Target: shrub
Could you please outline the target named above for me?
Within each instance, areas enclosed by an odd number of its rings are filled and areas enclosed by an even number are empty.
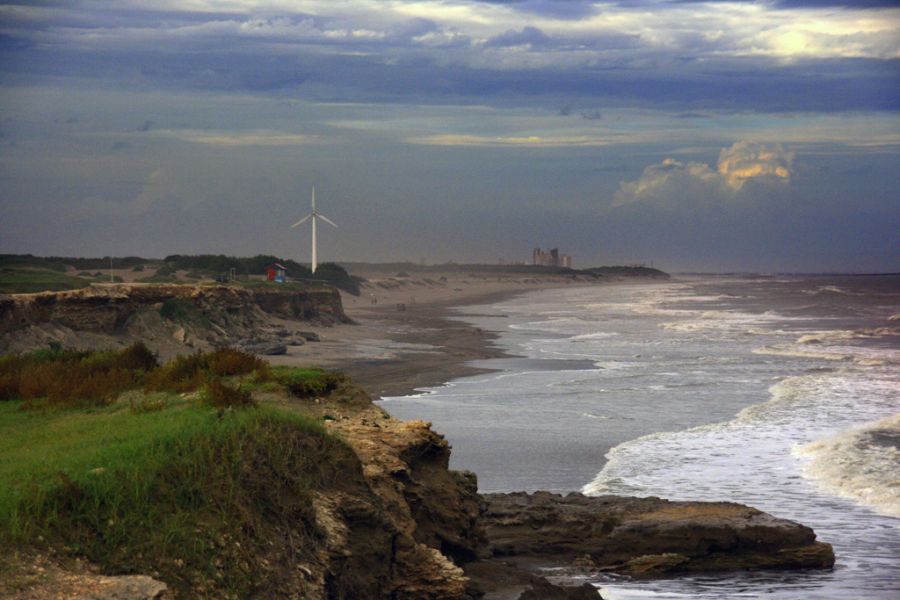
[[[344,375],[315,369],[290,369],[277,371],[275,375],[276,380],[283,384],[293,396],[300,398],[310,398],[329,394],[339,387],[345,380]]]
[[[136,342],[119,353],[116,363],[120,368],[136,370],[141,370],[150,371],[157,368],[159,364],[156,354],[151,351],[141,342]]]
[[[150,373],[145,380],[145,389],[149,391],[160,391],[187,392],[198,388],[207,379],[204,372],[205,356],[201,353],[194,354],[177,356],[166,364]]]
[[[170,320],[183,321],[189,319],[197,311],[191,302],[178,298],[171,298],[164,301],[160,307],[159,312],[162,317]]]
[[[57,346],[39,350],[28,354],[3,357],[0,361],[0,400],[22,399],[27,401],[24,407],[29,408],[44,405],[67,407],[105,405],[120,393],[138,384],[147,372],[158,366],[155,355],[140,342],[122,350],[91,353],[64,349]]]
[[[165,276],[174,275],[177,270],[174,266],[168,265],[164,265],[158,269],[155,274],[158,276]]]
[[[46,397],[49,404],[60,406],[83,406],[107,403],[118,394],[136,383],[141,377],[149,352],[141,343],[118,352],[114,351],[93,353],[62,349],[58,345],[26,354],[7,356],[0,359],[0,400],[20,399],[29,401],[27,407],[36,406],[35,400]],[[155,365],[155,357],[149,355]]]
[[[51,406],[71,408],[77,407],[102,406],[110,403],[121,393],[134,386],[137,382],[138,376],[135,372],[123,369],[82,369],[74,366],[63,370],[60,376],[53,379],[47,389],[47,404]],[[31,402],[28,407],[33,407],[39,404]]]
[[[149,391],[161,391],[184,392],[195,390],[213,377],[240,375],[267,368],[267,363],[254,355],[234,348],[221,348],[212,352],[178,356],[148,375],[145,381],[145,388]]]
[[[255,406],[255,402],[252,400],[250,392],[239,387],[233,387],[223,383],[219,378],[209,380],[202,396],[204,403],[210,406],[218,408],[238,408],[250,406]]]
[[[239,375],[266,368],[268,365],[264,360],[251,353],[233,348],[226,347],[220,348],[209,354],[208,361],[208,369],[216,375],[223,376]]]
[[[135,265],[132,269],[133,272],[143,272],[144,270],[144,266],[140,264],[139,265]]]

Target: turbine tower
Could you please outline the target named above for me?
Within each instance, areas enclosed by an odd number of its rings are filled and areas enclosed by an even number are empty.
[[[311,208],[311,213],[307,215],[290,227],[295,228],[312,218],[312,237],[311,270],[314,275],[317,268],[316,224],[317,217],[336,228],[339,226],[316,210],[315,188],[313,185],[312,189]]]

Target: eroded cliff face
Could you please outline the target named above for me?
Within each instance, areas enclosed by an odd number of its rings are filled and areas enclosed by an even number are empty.
[[[548,592],[548,584],[541,578],[542,568],[566,567],[575,580],[610,571],[644,577],[671,576],[681,572],[774,569],[830,568],[834,562],[832,546],[818,541],[811,528],[743,505],[725,502],[673,502],[656,498],[562,496],[545,492],[478,495],[475,474],[449,470],[450,447],[443,436],[433,431],[426,421],[398,421],[374,405],[364,392],[350,386],[303,409],[316,415],[328,415],[327,427],[350,445],[359,460],[371,496],[322,494],[316,504],[330,543],[318,566],[323,587],[306,591],[310,598],[366,598],[464,600],[483,597],[515,597],[524,589],[526,598],[587,598],[590,591],[585,586]]]
[[[479,495],[474,474],[449,470],[450,446],[424,421],[399,421],[375,406],[363,391],[347,384],[325,398],[298,399],[270,398],[284,408],[323,420],[328,430],[345,442],[333,480],[313,494],[310,525],[315,531],[315,545],[297,546],[294,540],[303,539],[297,522],[284,519],[261,529],[266,535],[253,537],[254,552],[235,563],[260,591],[260,596],[322,600],[467,600],[498,598],[538,598],[583,599],[600,597],[589,585],[559,589],[540,578],[543,568],[567,567],[574,581],[609,571],[639,576],[666,576],[687,571],[829,568],[835,560],[830,545],[816,541],[812,529],[739,504],[710,502],[672,502],[656,498],[562,496],[545,492]],[[93,598],[227,598],[235,595],[216,581],[196,581],[176,573],[164,595],[155,587],[153,596],[93,594]],[[31,600],[44,597],[73,574],[65,573],[60,578],[12,597]],[[95,572],[76,576],[80,586],[108,586],[116,578],[102,577]],[[296,502],[288,493],[280,504],[289,507]],[[248,466],[253,472],[265,470],[262,464]]]
[[[430,424],[420,421],[398,421],[373,405],[361,390],[347,389],[337,394],[340,400],[317,408],[336,418],[328,423],[329,429],[350,444],[363,466],[363,473],[371,490],[384,506],[378,516],[392,533],[389,555],[391,562],[384,594],[358,597],[387,598],[402,600],[461,600],[478,597],[460,565],[485,553],[487,545],[480,519],[483,508],[474,474],[448,470],[450,448],[443,436],[431,430]],[[357,521],[355,526],[367,530],[370,526]]]
[[[225,344],[266,331],[273,316],[325,325],[347,321],[338,291],[326,286],[313,286],[300,290],[262,286],[253,288],[229,285],[208,286],[145,284],[124,284],[92,287],[79,290],[30,294],[0,295],[0,352],[19,352],[41,347],[54,340],[66,346],[93,349],[108,346],[117,341],[143,341],[168,355],[178,350],[172,345]]]

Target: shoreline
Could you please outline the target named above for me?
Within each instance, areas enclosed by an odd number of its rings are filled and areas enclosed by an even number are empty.
[[[500,337],[500,333],[479,328],[460,318],[466,314],[455,309],[502,302],[542,288],[526,290],[509,290],[408,308],[403,318],[396,319],[411,327],[409,332],[393,334],[390,338],[394,343],[432,345],[436,350],[429,352],[408,352],[387,360],[353,360],[343,369],[354,381],[374,397],[414,395],[419,389],[439,386],[459,378],[491,372],[496,369],[471,366],[471,361],[512,357],[493,343]]]
[[[404,311],[397,310],[395,302],[359,307],[362,297],[356,298],[342,294],[345,311],[354,322],[317,330],[323,341],[306,345],[288,355],[267,357],[272,364],[303,365],[341,370],[376,400],[386,396],[413,396],[419,389],[439,386],[455,379],[490,372],[494,370],[468,364],[474,361],[512,356],[494,344],[501,333],[482,329],[458,318],[466,314],[460,308],[502,302],[530,292],[571,286],[557,281],[548,282],[486,290],[472,290],[455,298],[435,297],[404,306]],[[579,287],[609,284],[579,282]]]

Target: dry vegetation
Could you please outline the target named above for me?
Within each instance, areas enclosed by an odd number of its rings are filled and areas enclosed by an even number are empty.
[[[178,591],[212,597],[244,597],[274,594],[287,563],[312,557],[320,541],[310,501],[313,491],[361,479],[360,465],[346,444],[328,435],[317,419],[254,403],[251,391],[265,385],[289,397],[287,381],[304,394],[334,389],[343,378],[320,370],[271,368],[257,356],[229,348],[181,357],[163,365],[140,343],[119,351],[88,353],[56,348],[0,358],[0,503],[0,556],[53,548],[66,555],[85,557],[109,573],[125,573],[140,569],[155,572]],[[260,557],[271,571],[259,571]]]

